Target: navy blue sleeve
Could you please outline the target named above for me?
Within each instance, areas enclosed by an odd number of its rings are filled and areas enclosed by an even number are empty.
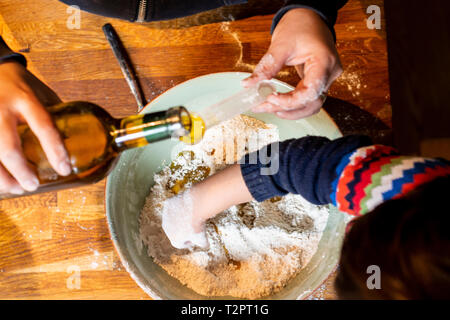
[[[241,172],[247,187],[255,200],[260,202],[273,197],[286,195],[287,193],[300,194],[307,200],[314,204],[326,204],[331,203],[332,183],[336,178],[336,168],[343,157],[362,147],[373,144],[369,138],[365,136],[351,135],[331,141],[327,138],[323,137],[310,136],[298,139],[294,139],[272,144],[254,153],[248,154],[240,161]]]
[[[285,6],[280,9],[275,15],[273,21],[271,29],[271,33],[273,33],[274,29],[285,13],[292,9],[297,8],[307,8],[312,10],[319,14],[325,22],[330,29],[333,35],[334,39],[336,39],[336,35],[335,33],[334,26],[336,22],[338,10],[346,4],[348,0],[287,0]]]
[[[10,60],[16,61],[20,63],[26,67],[27,63],[25,58],[22,54],[12,51],[4,41],[0,35],[0,63],[7,61],[12,61]]]

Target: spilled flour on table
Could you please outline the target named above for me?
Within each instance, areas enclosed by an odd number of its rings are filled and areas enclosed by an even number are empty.
[[[267,200],[261,203],[254,201],[228,209],[207,222],[206,233],[210,245],[209,249],[180,250],[172,247],[161,226],[162,203],[168,198],[184,190],[196,182],[238,160],[245,154],[259,149],[268,143],[279,141],[277,127],[246,116],[238,116],[207,131],[202,142],[194,146],[186,146],[174,161],[155,176],[155,184],[152,188],[140,216],[140,238],[147,248],[148,254],[165,270],[182,283],[200,294],[208,296],[229,296],[250,299],[263,297],[278,292],[308,263],[316,251],[328,218],[328,208],[311,204],[298,195],[288,195]]]

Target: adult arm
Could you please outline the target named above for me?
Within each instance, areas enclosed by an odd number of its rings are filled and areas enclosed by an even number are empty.
[[[4,41],[2,37],[0,35],[0,64],[7,61],[14,61],[19,63],[25,67],[27,66],[27,63],[25,58],[22,54],[12,51],[9,47]]]
[[[271,43],[266,53],[255,68],[251,77],[243,81],[243,86],[248,87],[255,85],[258,81],[274,78],[284,66],[294,66],[300,78],[295,89],[288,93],[273,95],[269,96],[266,102],[255,108],[253,112],[266,112],[273,113],[283,119],[298,119],[307,117],[319,112],[326,98],[326,93],[332,84],[343,72],[338,53],[335,46],[335,37],[334,27],[338,9],[344,5],[346,1],[338,0],[291,0],[275,16],[272,26],[272,38]]]
[[[338,10],[342,8],[349,0],[287,0],[285,6],[280,9],[274,16],[271,31],[272,29],[272,33],[276,27],[278,23],[281,19],[289,10],[297,8],[303,8],[310,9],[318,14],[325,22],[333,34],[333,37],[336,38],[334,27],[337,18]]]

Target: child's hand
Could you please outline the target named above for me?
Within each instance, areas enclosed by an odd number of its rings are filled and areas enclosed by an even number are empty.
[[[342,69],[339,57],[335,47],[333,36],[328,27],[318,14],[309,9],[300,8],[288,11],[279,22],[273,33],[271,44],[267,52],[256,67],[251,77],[243,81],[243,86],[249,87],[264,79],[271,79],[281,70],[284,65],[295,66],[301,80],[294,91],[288,93],[269,96],[266,102],[257,107],[252,111],[274,113],[281,118],[290,119],[298,119],[310,116],[320,111],[326,97],[326,93],[331,85],[342,73]]]
[[[205,231],[205,222],[219,213],[234,205],[251,201],[253,199],[244,182],[239,165],[235,164],[209,177],[205,180],[196,184],[189,190],[181,194],[166,200],[163,205],[162,223],[162,227],[167,236],[174,247],[179,249],[196,247],[207,248],[209,245]]]
[[[199,211],[195,207],[195,200],[190,191],[189,190],[184,193],[168,199],[163,203],[162,223],[162,227],[173,247],[180,249],[191,248],[195,246],[202,248],[207,248],[209,245],[205,232],[205,227],[204,220],[198,215]]]

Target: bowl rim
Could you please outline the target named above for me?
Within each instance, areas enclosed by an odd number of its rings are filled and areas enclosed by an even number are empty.
[[[163,300],[163,298],[144,284],[141,280],[139,275],[135,274],[135,272],[129,264],[124,258],[124,254],[120,248],[117,238],[113,231],[112,221],[109,212],[107,203],[108,179],[110,178],[108,174],[105,180],[104,191],[104,209],[111,241],[115,250],[119,257],[120,261],[130,276],[135,282],[152,300]],[[168,89],[161,93],[145,105],[137,114],[138,115],[145,113],[150,110],[152,104],[159,100],[163,95],[179,86],[198,79],[212,76],[216,76],[232,74],[239,75],[252,75],[248,72],[232,71],[226,72],[218,72],[206,74],[191,78],[183,81]],[[337,262],[331,273],[313,290],[308,294],[301,298],[301,300],[306,300],[316,292],[331,276],[336,270],[338,266]],[[291,90],[296,89],[289,84],[280,80],[274,78],[270,80]],[[332,117],[323,109],[321,109],[326,117],[333,123],[338,132],[342,135],[341,131]]]

